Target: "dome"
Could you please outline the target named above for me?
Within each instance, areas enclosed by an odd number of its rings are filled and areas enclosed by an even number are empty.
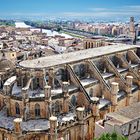
[[[5,71],[7,69],[11,69],[12,71],[15,67],[14,63],[7,59],[1,59],[0,62],[0,71],[4,71],[3,70]]]

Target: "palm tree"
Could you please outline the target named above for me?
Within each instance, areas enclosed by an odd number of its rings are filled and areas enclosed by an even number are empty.
[[[113,134],[107,133],[102,134],[100,138],[96,138],[93,140],[128,140],[126,137],[119,135],[115,132],[111,133]]]

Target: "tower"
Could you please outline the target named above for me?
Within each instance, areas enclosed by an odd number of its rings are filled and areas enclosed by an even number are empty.
[[[130,17],[130,26],[129,24],[130,37],[132,38],[133,44],[136,44],[136,33],[134,21],[134,17]]]

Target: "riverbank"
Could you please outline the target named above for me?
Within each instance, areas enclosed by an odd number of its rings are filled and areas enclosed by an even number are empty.
[[[81,39],[86,38],[84,36],[72,33],[68,32],[62,30],[62,31],[59,32],[64,33],[73,37],[80,38]]]
[[[15,27],[18,28],[30,28],[32,27],[28,25],[23,22],[15,22]]]
[[[54,36],[58,35],[63,36],[66,38],[72,38],[74,37],[70,35],[62,32],[63,33],[60,33],[56,31],[49,30],[45,29],[42,29],[42,31],[42,32],[47,34],[47,36]],[[33,30],[31,31],[36,30],[41,30],[40,28],[35,28],[26,24],[23,22],[15,22],[15,27],[18,28],[30,28],[30,30]]]

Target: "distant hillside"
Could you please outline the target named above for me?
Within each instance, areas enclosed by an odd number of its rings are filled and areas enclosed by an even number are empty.
[[[15,26],[15,22],[12,20],[0,20],[0,27],[1,25],[8,26]]]

